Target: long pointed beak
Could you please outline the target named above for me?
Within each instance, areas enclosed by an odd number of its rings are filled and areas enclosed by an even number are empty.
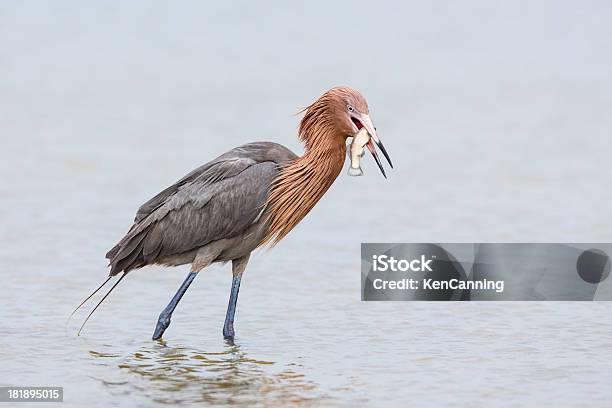
[[[378,156],[371,138],[370,139],[366,145],[371,153],[380,170],[385,178],[387,178],[385,171],[380,160]]]
[[[374,142],[379,148],[391,167],[393,169],[393,165],[389,155],[386,150],[382,142],[379,138],[376,130],[372,122],[370,117],[366,114],[362,114],[359,119],[370,135]],[[371,140],[367,146],[386,179],[386,176],[380,161],[376,153],[376,151]]]

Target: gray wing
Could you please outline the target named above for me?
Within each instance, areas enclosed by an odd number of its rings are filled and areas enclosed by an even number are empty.
[[[233,237],[243,232],[255,221],[262,210],[268,194],[270,185],[278,173],[278,163],[274,161],[265,161],[265,155],[254,154],[248,144],[229,152],[195,170],[141,206],[137,213],[134,224],[124,238],[106,254],[110,262],[112,275],[153,263],[160,257],[188,252],[216,240]]]
[[[136,223],[140,222],[163,204],[182,187],[195,181],[209,183],[226,178],[232,177],[251,165],[259,162],[274,161],[279,163],[278,157],[295,155],[283,146],[275,143],[267,142],[255,142],[238,147],[231,150],[211,161],[197,168],[172,185],[161,192],[145,203],[139,208],[134,221]]]

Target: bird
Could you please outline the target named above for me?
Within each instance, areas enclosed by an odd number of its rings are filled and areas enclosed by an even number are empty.
[[[89,314],[79,329],[80,333],[88,319],[129,272],[153,264],[169,266],[190,265],[190,272],[168,304],[159,315],[152,338],[159,341],[170,324],[173,313],[181,299],[199,272],[214,263],[232,263],[232,279],[227,310],[222,332],[225,339],[234,340],[234,320],[241,280],[252,252],[262,246],[274,247],[308,214],[340,174],[347,153],[346,140],[364,128],[371,136],[367,146],[385,178],[386,174],[373,143],[378,147],[392,168],[393,164],[372,122],[367,101],[359,91],[349,87],[333,87],[301,111],[303,115],[298,130],[298,138],[304,145],[304,154],[299,156],[280,144],[269,142],[252,142],[235,148],[200,166],[140,206],[130,229],[106,255],[110,269],[108,278],[76,308],[75,312],[114,277],[122,275]]]

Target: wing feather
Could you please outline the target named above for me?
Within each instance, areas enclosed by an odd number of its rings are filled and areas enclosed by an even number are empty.
[[[221,157],[197,169],[141,206],[136,216],[134,225],[120,242],[106,254],[111,266],[111,275],[153,263],[160,257],[184,253],[200,247],[215,240],[234,237],[247,229],[259,215],[265,203],[270,185],[279,172],[277,163],[270,161],[259,162],[247,157]]]

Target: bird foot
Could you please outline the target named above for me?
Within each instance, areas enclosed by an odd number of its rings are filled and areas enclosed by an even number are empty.
[[[235,336],[235,334],[233,326],[224,326],[223,331],[223,335],[226,340],[233,340]]]
[[[170,317],[162,313],[159,318],[153,335],[151,340],[159,340],[162,336],[165,331],[170,324]]]

